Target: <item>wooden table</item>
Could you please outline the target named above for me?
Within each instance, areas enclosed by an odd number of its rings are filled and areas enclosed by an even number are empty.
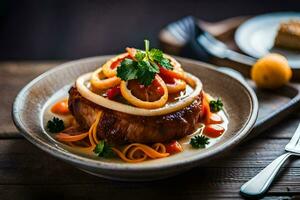
[[[142,199],[204,199],[215,198],[240,199],[239,189],[241,185],[255,175],[264,167],[277,157],[284,153],[284,147],[294,132],[300,120],[300,115],[295,113],[291,115],[285,120],[264,133],[258,137],[240,145],[224,156],[188,172],[166,180],[144,183],[135,183],[115,182],[92,176],[81,171],[43,152],[23,138],[14,126],[11,117],[11,109],[13,101],[17,93],[25,84],[38,75],[61,62],[0,62],[0,69],[0,154],[0,199],[59,199],[63,198],[70,199]],[[277,198],[290,199],[300,194],[300,160],[293,159],[284,167],[280,175],[264,198],[269,199]]]

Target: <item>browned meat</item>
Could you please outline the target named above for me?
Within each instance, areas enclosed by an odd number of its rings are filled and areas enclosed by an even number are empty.
[[[82,97],[76,88],[72,87],[69,91],[69,109],[77,121],[83,128],[88,129],[95,120],[97,111],[102,109],[103,113],[101,120],[97,128],[97,134],[100,139],[105,139],[111,143],[118,144],[131,143],[135,142],[144,143],[167,142],[173,139],[179,139],[194,132],[196,128],[196,125],[199,119],[202,106],[202,96],[200,93],[199,96],[192,104],[185,108],[176,112],[160,116],[137,116],[108,109],[98,105]]]

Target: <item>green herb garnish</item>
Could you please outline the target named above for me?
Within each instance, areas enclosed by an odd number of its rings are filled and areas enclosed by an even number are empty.
[[[205,148],[206,145],[209,144],[209,138],[202,135],[197,135],[193,137],[192,137],[190,141],[190,145],[194,148]]]
[[[99,142],[96,146],[94,150],[93,150],[96,155],[100,157],[109,158],[114,157],[115,155],[115,154],[111,147],[106,141],[103,140]]]
[[[53,117],[53,119],[48,121],[47,124],[47,129],[52,133],[56,133],[60,132],[65,129],[64,123],[63,120],[59,119],[60,118]]]
[[[158,64],[163,67],[169,70],[173,70],[173,66],[171,65],[169,60],[163,56],[163,52],[157,49],[153,49],[149,50],[149,41],[145,39],[145,51],[143,51],[137,50],[137,52],[135,56],[136,61],[131,59],[126,59],[122,61],[121,66],[117,68],[117,76],[123,80],[126,81],[135,79],[142,84],[146,86],[150,85],[154,79],[156,74],[159,73],[159,68]]]
[[[211,111],[213,112],[217,112],[221,110],[222,110],[223,106],[223,104],[221,100],[221,99],[218,98],[215,102],[215,100],[213,100],[209,102],[210,108]]]

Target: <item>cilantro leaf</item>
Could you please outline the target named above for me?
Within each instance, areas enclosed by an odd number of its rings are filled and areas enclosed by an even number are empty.
[[[150,85],[154,79],[156,74],[159,70],[157,67],[157,69],[154,67],[148,62],[143,61],[138,63],[137,80],[142,84],[146,86]]]
[[[170,62],[167,58],[163,58],[159,61],[156,62],[159,62],[160,65],[165,68],[169,70],[173,70],[173,67]]]
[[[53,119],[48,121],[47,124],[47,126],[46,126],[48,130],[52,133],[57,133],[65,129],[64,123],[63,120],[59,119],[60,118],[53,117]]]
[[[170,60],[166,58],[163,56],[163,52],[161,50],[157,49],[151,49],[149,53],[149,56],[150,60],[154,61],[161,65],[163,67],[169,70],[173,70],[173,66],[171,65]]]
[[[161,50],[153,48],[153,49],[150,50],[149,54],[149,58],[154,61],[158,61],[162,59],[163,59],[163,52]]]
[[[193,137],[192,137],[190,141],[190,145],[194,148],[205,148],[206,145],[209,144],[209,138],[202,135],[197,135]]]
[[[144,40],[145,46],[145,50],[147,56],[149,54],[149,50],[150,44],[149,40],[144,39],[146,40]]]
[[[117,76],[120,78],[125,81],[130,80],[137,79],[137,63],[135,61],[126,58],[121,64],[121,66],[117,68]]]
[[[137,50],[135,57],[137,60],[138,61],[142,61],[146,56],[146,54],[139,50]]]
[[[135,57],[135,60],[130,59],[126,59],[122,62],[120,67],[117,68],[117,77],[118,77],[125,81],[136,79],[142,84],[146,86],[150,85],[154,79],[156,74],[160,72],[159,67],[159,65],[167,69],[172,70],[173,68],[168,59],[163,57],[163,52],[158,49],[153,49],[149,50],[149,42],[148,40],[144,40],[145,44],[145,51],[143,51],[137,50]]]
[[[99,142],[96,146],[94,150],[93,150],[96,155],[100,157],[109,158],[114,157],[115,155],[115,154],[111,147],[108,143],[103,140]]]

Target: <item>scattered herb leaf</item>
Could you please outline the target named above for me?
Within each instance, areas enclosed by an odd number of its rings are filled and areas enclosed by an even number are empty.
[[[47,129],[52,133],[56,133],[60,132],[65,129],[64,123],[63,120],[59,119],[60,118],[53,117],[53,119],[48,121],[47,124]]]
[[[106,141],[103,140],[99,142],[96,146],[94,150],[93,150],[96,155],[100,157],[109,158],[114,157],[115,155],[115,154],[111,147]]]
[[[222,110],[223,106],[223,104],[221,100],[221,99],[218,98],[215,102],[215,100],[213,100],[209,102],[210,108],[211,111],[213,112],[217,112],[221,110]]]
[[[193,137],[192,137],[190,141],[190,145],[194,148],[205,148],[206,145],[209,144],[209,138],[203,135],[197,135]]]

